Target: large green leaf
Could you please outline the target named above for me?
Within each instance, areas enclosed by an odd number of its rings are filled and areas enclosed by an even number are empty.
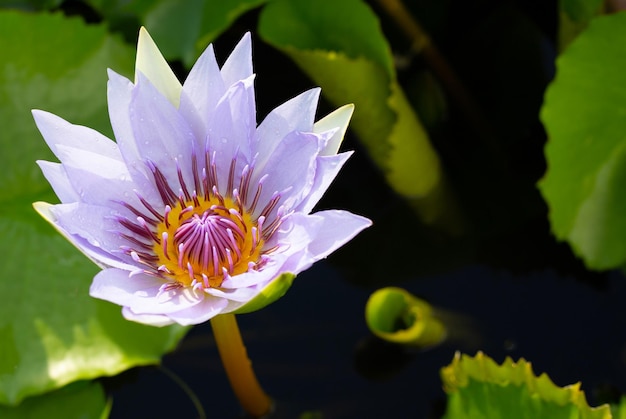
[[[441,375],[448,398],[445,419],[534,419],[538,418],[563,419],[611,419],[612,415],[608,404],[593,409],[588,405],[584,393],[580,389],[580,383],[562,387],[556,386],[545,373],[536,377],[530,363],[523,359],[516,362],[508,358],[500,365],[479,351],[475,358],[457,353],[451,364],[441,370]]]
[[[588,267],[598,269],[613,268],[626,265],[626,153],[626,71],[626,44],[615,40],[626,39],[626,14],[616,14],[595,19],[587,31],[581,34],[557,61],[557,75],[547,92],[541,116],[549,137],[545,151],[549,169],[539,185],[542,193],[550,208],[549,216],[554,234],[560,239],[568,241],[578,255],[583,258]]]
[[[146,27],[156,42],[164,56],[169,60],[182,59],[186,66],[191,66],[200,53],[222,32],[228,28],[239,16],[250,10],[263,4],[269,0],[222,0],[216,1],[194,0],[161,0],[148,2],[115,0],[90,0],[89,3],[110,19],[114,21],[129,14],[134,14]]]
[[[320,0],[313,2],[298,2],[282,0],[274,0],[266,5],[262,11],[259,23],[259,33],[266,41],[291,57],[301,69],[323,88],[324,96],[338,106],[351,102],[355,104],[355,111],[351,126],[367,148],[372,159],[385,173],[391,186],[405,198],[421,200],[420,210],[427,221],[436,218],[443,209],[443,201],[439,200],[433,204],[426,198],[443,196],[436,193],[442,185],[442,175],[439,160],[418,117],[412,109],[397,81],[389,48],[376,17],[366,4],[359,0]]]
[[[119,40],[108,35],[103,25],[85,25],[80,19],[68,19],[61,15],[31,14],[4,11],[0,14],[0,145],[4,151],[3,169],[0,173],[0,251],[3,256],[3,275],[0,281],[0,403],[15,404],[25,397],[62,386],[74,380],[114,374],[132,366],[158,362],[163,353],[172,349],[187,329],[176,327],[156,329],[125,321],[118,307],[89,297],[88,288],[97,268],[38,217],[30,205],[32,201],[54,199],[50,188],[35,163],[35,159],[54,159],[31,120],[30,108],[40,108],[54,112],[73,122],[88,125],[106,133],[110,132],[106,104],[106,68],[111,67],[126,73],[131,73],[134,51]]]
[[[27,399],[17,407],[0,406],[0,417],[7,419],[43,418],[50,419],[99,419],[107,417],[111,406],[107,401],[103,389],[99,383],[82,381],[71,384],[56,391]]]

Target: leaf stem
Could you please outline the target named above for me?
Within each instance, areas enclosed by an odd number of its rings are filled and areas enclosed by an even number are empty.
[[[252,364],[247,355],[246,349],[243,343],[237,322],[234,314],[229,313],[216,316],[210,320],[219,353],[231,386],[241,405],[248,415],[256,418],[260,418],[272,412],[272,401],[260,386],[252,368]]]
[[[422,55],[427,64],[448,93],[462,111],[467,121],[473,128],[489,145],[495,153],[499,154],[499,147],[496,136],[479,107],[447,61],[432,41],[429,35],[411,15],[404,5],[401,0],[378,0],[378,2],[390,18],[392,18],[412,44],[411,48],[415,52]]]

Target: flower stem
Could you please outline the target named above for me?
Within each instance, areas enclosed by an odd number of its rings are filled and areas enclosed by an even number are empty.
[[[230,313],[217,316],[211,319],[211,324],[222,362],[232,388],[244,410],[252,417],[259,418],[271,413],[272,407],[272,401],[263,390],[257,380],[243,343],[235,315]]]

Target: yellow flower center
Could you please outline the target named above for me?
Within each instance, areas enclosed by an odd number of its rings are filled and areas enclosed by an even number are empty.
[[[253,221],[251,216],[231,199],[222,197],[218,194],[205,197],[194,197],[187,200],[179,200],[173,207],[167,206],[162,221],[155,227],[158,240],[154,241],[153,251],[158,259],[159,271],[165,273],[180,285],[189,286],[218,287],[226,277],[243,273],[254,267],[260,258],[263,241],[260,231],[263,218]]]

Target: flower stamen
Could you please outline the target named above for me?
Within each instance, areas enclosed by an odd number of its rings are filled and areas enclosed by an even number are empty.
[[[138,196],[150,217],[128,203],[119,203],[136,215],[136,222],[120,216],[117,220],[127,231],[119,233],[131,246],[123,249],[135,262],[144,265],[149,273],[163,277],[168,283],[179,284],[162,290],[174,289],[180,286],[188,286],[196,289],[220,286],[225,279],[242,273],[260,269],[266,263],[264,245],[282,221],[282,207],[278,209],[277,216],[269,225],[269,229],[265,227],[266,221],[281,199],[281,193],[275,192],[256,220],[253,214],[261,195],[262,185],[267,175],[259,180],[252,203],[247,207],[247,199],[251,185],[251,168],[248,164],[243,167],[240,179],[236,177],[237,157],[231,160],[225,194],[219,192],[217,180],[216,154],[206,149],[204,167],[198,168],[196,153],[192,150],[191,163],[193,174],[193,183],[197,190],[190,191],[184,178],[180,163],[176,161],[177,178],[180,190],[177,196],[160,169],[151,160],[145,163],[152,174],[156,188],[163,201],[163,211],[159,211],[143,197]]]

